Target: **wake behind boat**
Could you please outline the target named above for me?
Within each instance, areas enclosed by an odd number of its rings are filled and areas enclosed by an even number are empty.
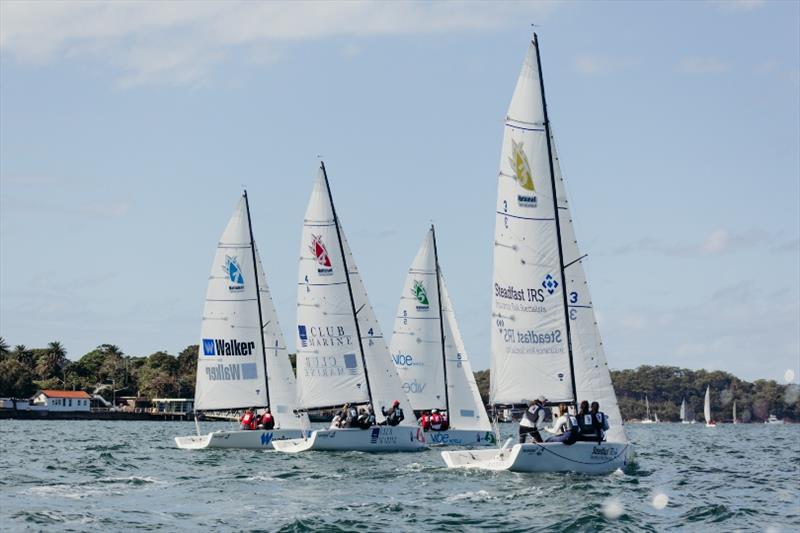
[[[364,409],[374,406],[375,420],[387,425],[374,425],[365,429],[335,428],[316,430],[301,438],[275,442],[273,447],[280,452],[294,453],[311,450],[352,450],[381,452],[396,451],[417,451],[425,446],[425,437],[415,423],[411,406],[402,388],[375,315],[335,210],[324,164],[322,164],[306,212],[300,253],[297,310],[298,331],[297,342],[298,403],[301,409],[330,409],[346,404],[359,405]],[[407,418],[392,427],[385,413],[400,408]]]
[[[422,413],[421,423],[428,443],[432,445],[487,445],[495,443],[495,437],[475,380],[439,263],[435,229],[431,226],[419,248],[406,278],[398,307],[390,349],[396,368],[413,409]]]
[[[295,415],[295,382],[282,333],[267,285],[263,268],[252,234],[248,199],[245,191],[220,239],[208,283],[198,354],[195,401],[195,411],[248,409],[252,406],[270,408],[275,426],[269,429],[218,431],[202,435],[198,423],[196,436],[175,437],[177,447],[185,449],[220,448],[238,448],[261,449],[270,447],[275,440],[300,437],[302,425],[308,426],[308,417]]]
[[[508,110],[499,174],[494,251],[493,304],[491,331],[491,398],[493,404],[507,406],[518,405],[542,394],[552,403],[562,402],[574,405],[580,400],[598,401],[610,425],[603,442],[507,444],[501,449],[441,452],[448,467],[531,472],[554,472],[571,471],[598,474],[624,467],[632,456],[632,448],[627,440],[602,346],[582,264],[583,257],[577,246],[559,164],[548,120],[539,58],[538,41],[534,34]]]

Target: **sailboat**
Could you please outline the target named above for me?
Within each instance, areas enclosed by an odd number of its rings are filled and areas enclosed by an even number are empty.
[[[680,409],[680,417],[681,423],[685,424],[689,424],[690,422],[687,417],[687,411],[685,399],[683,397]]]
[[[654,421],[651,417],[650,412],[649,401],[647,396],[645,396],[646,412],[646,417],[640,422],[643,424],[651,424],[657,422],[657,420]]]
[[[734,399],[733,406],[733,424],[737,424],[739,423],[737,417],[736,401]]]
[[[491,324],[491,403],[499,407],[524,404],[533,397],[544,395],[550,404],[564,403],[575,404],[581,400],[597,401],[610,422],[605,442],[512,444],[511,438],[499,449],[441,452],[448,467],[531,472],[573,471],[587,473],[608,473],[626,465],[633,452],[624,429],[598,329],[582,263],[584,257],[578,249],[554,141],[548,119],[539,55],[538,37],[534,33],[506,117],[499,176],[494,246],[493,301]]]
[[[384,421],[383,409],[390,409],[396,400],[407,416],[399,426],[377,425],[365,430],[354,428],[336,428],[315,430],[299,439],[290,439],[274,443],[275,450],[294,453],[310,450],[413,451],[425,447],[425,436],[413,418],[413,411],[401,384],[333,204],[325,167],[322,163],[306,212],[300,253],[297,310],[297,334],[298,404],[301,409],[333,409],[347,403],[364,407],[373,406],[378,423]]]
[[[186,449],[219,448],[269,448],[275,440],[300,437],[302,425],[308,425],[307,417],[295,415],[295,381],[282,333],[267,285],[264,271],[252,233],[248,197],[245,191],[220,238],[208,282],[198,353],[194,412],[214,410],[240,410],[251,407],[269,407],[275,421],[274,430],[222,430],[202,435],[197,423],[197,435],[174,438],[178,447]]]
[[[716,427],[716,422],[711,418],[710,395],[710,386],[708,386],[705,394],[704,405],[704,418],[706,422],[706,427]]]
[[[420,246],[406,278],[396,316],[390,350],[399,375],[414,411],[430,411],[437,409],[447,414],[449,427],[440,431],[426,431],[426,442],[431,444],[468,445],[483,445],[495,443],[495,437],[478,389],[456,320],[454,312],[439,264],[435,228],[431,226]]]

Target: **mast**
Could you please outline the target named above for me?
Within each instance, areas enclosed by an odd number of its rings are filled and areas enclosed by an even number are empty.
[[[336,213],[334,204],[324,162],[321,161],[321,167],[334,219],[334,223],[339,244],[347,285],[356,331],[362,363],[364,367],[364,374],[369,400],[374,409],[373,399],[369,379],[369,375],[366,363],[358,318],[349,273],[338,217]]]
[[[544,123],[547,145],[548,161],[551,183],[558,250],[559,262],[562,284],[561,284],[568,352],[573,400],[576,406],[578,401],[574,365],[567,292],[560,221],[552,151],[550,126],[547,109],[544,84],[537,35],[534,31],[533,41],[536,51],[537,62],[542,100]]]
[[[254,239],[251,221],[247,191],[245,189],[243,194],[245,202],[247,216],[254,275],[256,291],[259,323],[258,334],[261,347],[264,370],[264,376],[266,396],[267,406],[270,406],[270,399],[268,379],[266,351],[263,336],[263,330],[264,326],[262,314],[258,270]]]
[[[449,395],[447,374],[446,351],[445,343],[444,322],[441,293],[440,270],[438,258],[438,253],[434,225],[431,223],[431,228],[433,243],[436,277],[437,292],[439,312],[442,354],[443,370],[445,397],[445,409],[448,415],[448,420],[451,416],[449,405]]]

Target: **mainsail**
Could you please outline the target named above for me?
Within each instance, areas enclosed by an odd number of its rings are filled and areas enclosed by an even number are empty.
[[[498,192],[496,212],[491,339],[491,401],[496,404],[522,403],[542,394],[552,402],[566,401],[571,403],[576,400],[570,359],[565,311],[564,286],[555,203],[549,142],[545,120],[545,111],[536,44],[532,42],[527,54],[507,113],[498,180]]]
[[[712,420],[711,418],[710,395],[710,386],[708,386],[705,394],[704,405],[704,417],[707,424]]]
[[[412,406],[416,410],[447,409],[451,428],[456,429],[478,429],[489,432],[491,426],[480,396],[457,324],[453,309],[437,259],[435,233],[432,226],[427,233],[413,261],[404,284],[396,317],[390,351]]]
[[[298,403],[305,409],[336,406],[345,403],[373,403],[377,419],[382,421],[381,407],[389,408],[396,399],[407,414],[406,424],[414,424],[411,407],[402,389],[382,334],[348,244],[334,211],[323,166],[320,170],[306,212],[300,254],[298,292],[297,335]]]
[[[293,413],[295,406],[295,383],[282,333],[267,285],[263,267],[252,237],[246,193],[237,205],[220,239],[209,278],[201,330],[195,396],[195,409],[199,411],[207,410],[238,409],[254,406],[270,406],[276,421],[276,426],[289,429],[299,427],[301,421]]]
[[[685,421],[687,420],[686,411],[686,406],[685,397],[682,401],[680,409],[680,417],[681,421]]]

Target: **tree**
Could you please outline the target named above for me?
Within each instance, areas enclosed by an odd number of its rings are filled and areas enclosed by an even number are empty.
[[[5,358],[11,354],[9,347],[10,349],[10,347],[2,336],[0,336],[0,359],[4,360]]]
[[[66,355],[66,351],[59,341],[54,341],[49,343],[47,348],[40,353],[37,359],[36,372],[40,379],[48,379],[56,377],[63,378],[63,371],[68,362]]]
[[[36,386],[33,382],[33,377],[29,369],[16,358],[6,358],[0,362],[0,396],[15,398],[28,398],[36,392]]]

